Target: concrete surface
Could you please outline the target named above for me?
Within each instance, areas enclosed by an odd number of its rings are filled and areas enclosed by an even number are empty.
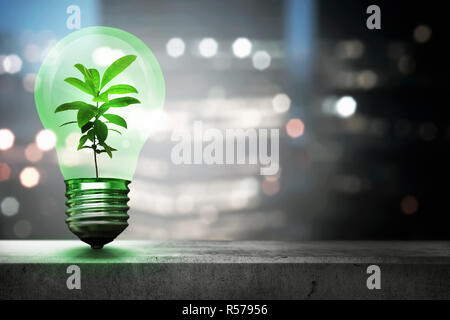
[[[116,241],[101,250],[93,250],[79,241],[0,241],[0,299],[450,299],[450,242],[252,242],[170,241],[166,242],[148,241]],[[367,267],[374,264],[381,268],[381,290],[371,290],[367,289]],[[81,269],[81,290],[68,290],[66,283],[68,276],[67,267],[71,265],[78,265]]]

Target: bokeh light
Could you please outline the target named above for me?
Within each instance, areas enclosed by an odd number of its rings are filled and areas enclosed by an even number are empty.
[[[81,162],[81,152],[85,151],[87,150],[79,150],[81,151],[75,153],[73,152],[73,148],[65,148],[60,155],[60,163],[61,163],[68,167],[73,167],[79,165]]]
[[[4,57],[6,58],[3,61],[3,67],[6,73],[14,74],[18,72],[22,69],[22,60],[18,55],[14,54]]]
[[[41,160],[43,156],[43,153],[41,149],[39,149],[35,143],[31,143],[33,144],[29,144],[25,149],[25,156],[27,160],[34,163],[35,162],[37,162]]]
[[[0,207],[2,214],[8,217],[14,216],[18,213],[20,205],[16,198],[12,197],[7,197],[2,200]]]
[[[0,165],[0,182],[4,181],[9,180],[9,179],[11,175],[11,169],[7,163],[1,162]]]
[[[23,85],[25,90],[29,92],[34,92],[34,90],[36,78],[37,75],[34,73],[28,73],[23,79]]]
[[[432,31],[430,27],[426,25],[418,25],[414,30],[414,38],[417,43],[422,44],[423,44],[429,41],[430,40],[432,35]]]
[[[406,195],[401,201],[401,208],[404,214],[407,215],[411,215],[415,214],[418,210],[419,206],[419,203],[416,197],[410,195]]]
[[[166,50],[168,55],[174,58],[177,58],[182,56],[185,52],[185,50],[186,46],[184,41],[180,38],[172,38],[167,42],[166,46]]]
[[[271,64],[271,58],[270,54],[266,51],[256,51],[252,58],[252,63],[254,68],[261,71],[269,68]]]
[[[232,191],[229,195],[228,202],[229,207],[236,210],[242,209],[248,206],[249,200],[248,192],[244,189],[237,189]]]
[[[72,149],[78,146],[81,135],[80,133],[72,132],[67,136],[65,140],[65,144],[68,149]]]
[[[302,120],[301,120],[297,118],[295,119],[290,119],[286,125],[286,131],[289,136],[293,138],[298,138],[302,136],[304,134],[305,126]]]
[[[357,107],[357,103],[355,99],[353,97],[349,96],[345,96],[341,98],[336,102],[336,111],[339,116],[343,118],[348,118],[354,115],[356,111]]]
[[[29,221],[25,220],[19,220],[14,226],[13,230],[15,235],[19,238],[27,238],[31,235],[32,227],[31,223]]]
[[[210,58],[213,57],[217,54],[218,48],[218,44],[216,40],[212,38],[205,38],[200,41],[198,48],[200,55],[206,58]]]
[[[412,57],[406,56],[404,56],[400,58],[398,62],[398,68],[401,73],[406,74],[410,74],[414,72],[416,67],[416,63],[414,59]]]
[[[14,145],[15,137],[12,131],[8,129],[0,129],[0,150],[7,150],[9,149]]]
[[[363,88],[364,89],[371,89],[375,87],[378,81],[378,77],[376,73],[374,71],[370,70],[364,70],[359,73],[356,80],[359,87]]]
[[[244,58],[249,56],[251,54],[252,48],[252,43],[246,38],[238,38],[233,42],[232,47],[233,53],[236,57],[240,58]]]
[[[279,180],[265,179],[262,183],[262,191],[265,195],[269,196],[273,196],[277,194],[278,193],[280,189],[280,185]]]
[[[119,49],[114,49],[107,47],[100,47],[96,49],[95,49],[92,55],[92,58],[94,62],[97,66],[108,66],[116,60],[121,57],[125,55],[123,51]]]
[[[56,135],[50,130],[41,130],[36,136],[36,143],[39,149],[43,151],[48,151],[54,148],[56,143]]]
[[[41,56],[41,49],[35,44],[27,44],[24,50],[24,56],[25,60],[31,63],[34,63],[39,61]]]
[[[272,100],[272,105],[275,112],[280,113],[284,113],[288,111],[290,109],[291,105],[291,100],[287,94],[282,93],[275,95],[275,96]]]
[[[36,168],[32,167],[25,167],[21,172],[19,178],[20,176],[20,181],[23,186],[27,188],[32,188],[38,185],[40,180],[40,174],[39,172]]]
[[[337,46],[336,47],[336,54],[338,58],[343,59],[356,59],[360,58],[364,54],[365,48],[364,44],[359,40],[355,39],[357,40],[342,41],[338,42]]]

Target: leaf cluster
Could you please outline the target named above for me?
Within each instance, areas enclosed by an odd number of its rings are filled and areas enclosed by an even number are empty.
[[[101,77],[97,69],[89,69],[81,64],[76,64],[74,67],[79,70],[84,80],[72,77],[67,78],[63,80],[92,97],[91,100],[94,104],[87,103],[83,101],[75,101],[62,104],[56,108],[55,113],[73,110],[77,111],[76,121],[70,121],[62,124],[61,127],[66,125],[77,124],[81,131],[82,135],[79,141],[78,150],[89,148],[98,154],[105,152],[112,158],[112,152],[118,151],[106,143],[109,131],[115,132],[121,134],[118,129],[127,129],[127,122],[121,117],[110,112],[110,108],[119,108],[141,103],[137,98],[126,96],[109,100],[110,95],[137,93],[139,92],[133,86],[126,84],[121,84],[113,85],[106,89],[103,88],[115,77],[127,68],[136,59],[136,55],[127,55],[118,59],[109,66]]]

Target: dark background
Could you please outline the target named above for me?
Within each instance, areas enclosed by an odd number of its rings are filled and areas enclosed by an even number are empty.
[[[121,28],[141,38],[158,58],[166,79],[167,100],[162,118],[164,123],[149,140],[142,152],[131,191],[130,226],[120,238],[125,239],[261,239],[284,240],[367,239],[449,239],[448,152],[450,137],[448,102],[448,29],[443,2],[318,0],[255,1],[3,1],[0,21],[0,128],[8,128],[15,136],[15,144],[7,150],[0,150],[0,239],[26,238],[35,239],[74,238],[65,225],[64,183],[58,167],[54,149],[43,153],[42,159],[32,162],[24,154],[42,127],[35,110],[33,95],[28,82],[38,70],[46,49],[70,32],[66,27],[66,7],[76,3],[81,9],[81,26],[102,25]],[[174,166],[170,160],[170,131],[182,127],[190,128],[196,119],[222,129],[230,127],[280,128],[280,175],[267,178],[260,176],[257,168],[250,166]],[[235,38],[246,37],[252,42],[252,54],[243,60],[234,57],[231,48]],[[371,3],[381,7],[382,30],[366,29],[366,9]],[[208,60],[199,56],[197,46],[204,37],[215,39],[219,45],[218,54]],[[356,113],[343,119],[336,111],[336,102],[347,95],[357,102]],[[31,188],[24,187],[19,176],[25,167],[34,167],[40,174],[39,184]],[[179,59],[168,56],[166,44],[173,37],[182,38],[187,48]],[[261,71],[252,66],[252,55],[262,49],[272,56],[270,67]],[[272,99],[279,93],[287,94],[291,101],[289,112],[277,113],[272,107]],[[289,137],[285,128],[290,119],[299,118],[305,126],[304,134],[297,138]],[[23,62],[19,72],[12,74],[5,71],[4,60],[11,54],[17,54]],[[26,49],[31,43],[37,46],[36,58]]]

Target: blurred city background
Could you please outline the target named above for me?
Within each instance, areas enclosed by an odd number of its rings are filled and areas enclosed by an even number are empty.
[[[360,0],[265,0],[89,1],[62,0],[30,1],[3,1],[0,16],[0,239],[75,239],[65,224],[65,185],[58,166],[52,133],[44,131],[35,109],[33,91],[36,74],[46,53],[61,38],[73,31],[66,28],[67,6],[78,5],[81,10],[81,27],[101,25],[123,29],[141,38],[155,54],[166,77],[166,107],[148,122],[155,130],[142,151],[130,193],[130,225],[120,239],[265,239],[270,240],[391,239],[450,239],[450,199],[447,194],[450,133],[448,98],[447,27],[441,2],[434,1],[419,5],[412,1],[375,1],[381,8],[382,30],[366,29],[367,8],[372,2]],[[191,128],[197,119],[215,128],[280,128],[280,172],[276,176],[260,177],[258,166],[176,166],[171,163],[170,152],[175,143],[170,140],[172,129]]]

